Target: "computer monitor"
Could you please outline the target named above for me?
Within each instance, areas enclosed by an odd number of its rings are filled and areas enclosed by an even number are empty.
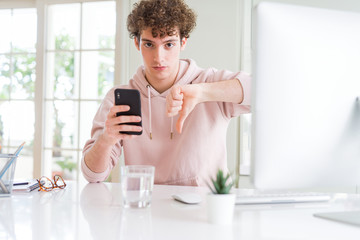
[[[314,189],[355,191],[357,185],[360,185],[360,17],[360,13],[350,12],[270,2],[262,2],[254,9],[253,56],[252,111],[253,115],[252,130],[252,180],[255,187],[261,189]]]

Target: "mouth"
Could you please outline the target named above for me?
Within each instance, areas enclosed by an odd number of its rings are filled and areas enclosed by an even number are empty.
[[[154,70],[161,71],[166,69],[166,66],[156,66],[152,67]]]

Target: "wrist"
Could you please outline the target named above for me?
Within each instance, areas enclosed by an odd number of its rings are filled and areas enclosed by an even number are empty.
[[[113,138],[105,132],[103,133],[99,136],[99,137],[96,142],[99,146],[99,147],[104,148],[111,148],[115,145],[118,140],[119,139]]]
[[[186,85],[189,87],[189,91],[186,92],[188,92],[187,96],[190,97],[195,100],[196,104],[203,102],[207,101],[206,100],[205,89],[204,91],[205,85],[203,83],[200,83],[196,84]]]

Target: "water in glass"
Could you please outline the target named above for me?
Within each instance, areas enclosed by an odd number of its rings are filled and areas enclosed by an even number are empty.
[[[128,208],[143,208],[147,207],[151,205],[151,197],[154,179],[153,174],[149,173],[127,173],[123,175],[121,180],[122,184],[122,189],[124,206]]]

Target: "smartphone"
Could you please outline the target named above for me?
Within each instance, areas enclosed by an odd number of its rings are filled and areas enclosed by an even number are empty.
[[[115,89],[114,93],[115,97],[115,105],[126,105],[130,106],[130,110],[126,112],[119,112],[118,111],[117,116],[124,115],[129,115],[140,116],[141,118],[141,108],[140,93],[138,90],[134,89],[123,89],[117,88],[119,89]],[[120,133],[134,135],[142,135],[142,130],[141,132],[125,131],[120,131]],[[122,124],[142,126],[142,121],[139,122],[125,123]]]

